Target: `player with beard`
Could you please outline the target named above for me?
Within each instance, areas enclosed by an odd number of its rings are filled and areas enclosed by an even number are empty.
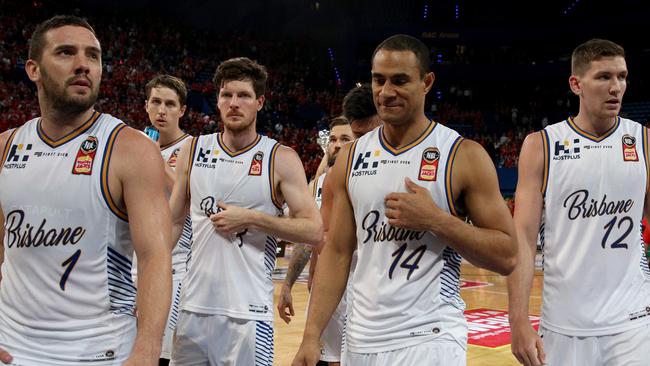
[[[286,278],[281,290],[277,307],[281,318],[288,324],[295,313],[292,302],[291,289],[302,272],[312,253],[312,245],[296,244],[289,264]],[[335,314],[331,319],[321,339],[323,346],[321,356],[322,361],[328,362],[332,365],[338,365],[340,361],[341,338],[345,316],[345,301],[342,299]],[[328,167],[333,166],[339,151],[343,145],[353,140],[352,131],[348,122],[344,117],[337,117],[332,120],[329,126],[330,132],[327,153],[325,157]],[[326,172],[309,183],[316,202],[320,208],[324,180],[327,174]]]
[[[263,107],[267,76],[266,68],[247,58],[234,58],[219,64],[214,80],[218,92],[217,103],[224,125],[224,132],[197,137],[181,149],[178,160],[176,181],[170,202],[174,224],[173,237],[178,238],[186,214],[191,213],[194,240],[191,260],[181,296],[181,312],[176,328],[172,358],[172,365],[273,365],[273,291],[272,272],[275,265],[277,237],[294,242],[317,244],[322,240],[322,225],[317,207],[309,192],[301,161],[294,151],[256,133],[256,113]],[[289,217],[280,217],[285,201],[291,213]]]
[[[1,135],[0,200],[3,245],[0,250],[1,273],[0,286],[0,362],[23,366],[50,365],[157,365],[160,353],[161,339],[171,296],[171,251],[170,214],[163,190],[163,163],[155,144],[114,117],[94,110],[102,73],[101,47],[93,29],[84,19],[71,16],[57,16],[40,24],[33,33],[25,69],[29,78],[36,84],[41,116]],[[140,275],[138,291],[131,279],[131,262],[134,249],[140,259]],[[137,328],[135,316],[136,296],[139,313]]]

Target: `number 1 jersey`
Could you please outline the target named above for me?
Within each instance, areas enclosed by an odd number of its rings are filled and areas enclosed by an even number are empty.
[[[66,364],[70,362],[91,362],[125,359],[131,348],[118,350],[124,330],[130,328],[135,332],[134,310],[136,290],[131,280],[131,260],[133,251],[126,214],[117,207],[108,190],[108,172],[114,143],[119,133],[126,125],[109,115],[95,112],[91,118],[75,130],[56,141],[47,137],[41,127],[40,119],[31,120],[12,133],[3,152],[2,169],[0,173],[0,202],[4,216],[4,259],[0,289],[0,320],[3,324],[1,331],[10,340],[1,346],[29,358],[44,360],[42,364]]]

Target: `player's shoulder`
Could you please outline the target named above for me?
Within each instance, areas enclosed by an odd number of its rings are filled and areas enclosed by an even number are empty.
[[[135,129],[126,125],[119,125],[119,133],[116,135],[114,153],[115,155],[129,159],[134,159],[138,160],[149,156],[155,156],[160,157],[159,147],[141,131]]]
[[[4,147],[7,142],[12,134],[18,129],[14,128],[11,128],[13,129],[8,129],[8,130],[1,133],[0,134],[0,147]]]

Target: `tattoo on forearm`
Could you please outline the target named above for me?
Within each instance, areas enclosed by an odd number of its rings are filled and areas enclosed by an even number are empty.
[[[285,282],[291,287],[293,286],[297,279],[304,269],[306,265],[309,261],[313,248],[313,247],[309,245],[299,244],[295,244],[293,252],[292,257],[289,264]]]

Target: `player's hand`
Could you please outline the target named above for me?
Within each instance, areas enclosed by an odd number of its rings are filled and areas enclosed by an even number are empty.
[[[511,348],[513,354],[522,365],[529,366],[540,366],[545,364],[545,356],[543,342],[541,338],[530,324],[526,322],[525,324],[515,325],[511,325],[511,337],[512,341]]]
[[[152,352],[142,351],[135,345],[134,349],[129,357],[123,365],[124,366],[158,366],[159,362],[160,352]]]
[[[231,205],[226,204],[222,202],[218,202],[219,212],[210,216],[212,223],[216,230],[225,234],[230,235],[245,231],[251,223],[254,212],[252,210]]]
[[[0,362],[2,362],[4,364],[9,364],[11,361],[12,363],[13,358],[8,352],[1,348],[0,349]]]
[[[385,198],[385,203],[386,207],[385,214],[390,225],[405,229],[423,231],[430,231],[432,222],[435,222],[435,217],[445,213],[434,202],[428,189],[418,185],[408,178],[405,178],[406,187],[408,192],[404,193],[395,192],[388,194]]]
[[[291,320],[291,317],[295,315],[292,300],[291,290],[288,285],[284,283],[281,288],[281,290],[278,301],[277,309],[280,317],[284,320],[286,324],[289,324]]]
[[[319,362],[320,358],[320,349],[319,338],[313,341],[309,341],[304,338],[299,349],[291,365],[292,366],[315,366]]]

